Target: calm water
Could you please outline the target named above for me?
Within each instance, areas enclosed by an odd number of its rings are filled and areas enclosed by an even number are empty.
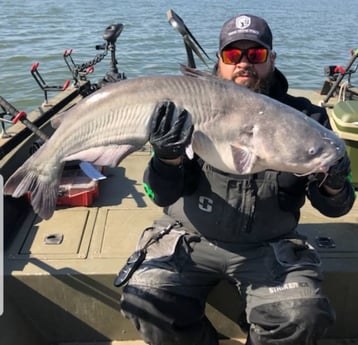
[[[28,111],[43,101],[42,93],[30,74],[30,67],[35,62],[40,62],[40,70],[49,86],[61,84],[71,76],[63,60],[62,55],[65,49],[73,48],[73,57],[76,63],[83,63],[100,53],[95,50],[95,45],[103,43],[102,35],[106,27],[112,23],[122,23],[125,27],[117,43],[117,56],[120,70],[125,72],[128,78],[144,75],[170,73],[179,74],[178,65],[186,61],[186,56],[181,37],[167,22],[166,13],[169,8],[175,10],[182,18],[209,55],[214,61],[218,42],[218,36],[223,22],[233,15],[239,13],[251,13],[264,17],[269,23],[274,34],[274,47],[278,55],[277,65],[287,76],[292,88],[320,89],[324,79],[323,67],[332,64],[339,64],[345,66],[349,59],[349,50],[358,48],[357,0],[246,0],[242,1],[226,0],[217,1],[207,0],[196,1],[192,0],[173,1],[161,0],[148,1],[90,0],[85,1],[60,0],[1,0],[0,25],[0,95],[14,103],[18,108]],[[91,79],[98,80],[106,73],[110,59],[108,54],[106,59],[96,67]],[[205,65],[197,67],[205,69]]]

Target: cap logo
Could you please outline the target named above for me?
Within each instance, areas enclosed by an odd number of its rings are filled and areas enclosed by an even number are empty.
[[[245,29],[249,27],[251,23],[251,18],[247,16],[241,16],[237,18],[236,19],[236,27],[239,29]]]

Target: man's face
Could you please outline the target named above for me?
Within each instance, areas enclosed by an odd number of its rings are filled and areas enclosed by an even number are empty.
[[[224,63],[220,55],[218,59],[218,68],[217,72],[218,76],[224,79],[232,80],[236,83],[244,85],[257,92],[263,93],[267,93],[271,82],[274,68],[274,63],[275,55],[270,51],[268,51],[268,56],[266,62],[262,63],[256,63],[256,64],[249,62],[247,56],[243,56],[239,62],[235,64],[228,64]],[[250,41],[238,41],[225,48],[235,48],[244,49],[261,47],[256,42]]]

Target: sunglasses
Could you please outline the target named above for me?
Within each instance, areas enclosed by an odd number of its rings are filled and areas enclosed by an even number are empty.
[[[245,55],[249,63],[254,64],[261,64],[267,61],[268,55],[268,48],[251,48],[245,49],[233,48],[231,49],[223,50],[221,53],[221,57],[224,63],[227,64],[234,65],[239,63]]]

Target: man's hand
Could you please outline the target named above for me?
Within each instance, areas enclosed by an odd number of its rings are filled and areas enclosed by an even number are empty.
[[[350,166],[350,161],[348,157],[347,153],[344,154],[346,155],[342,158],[334,165],[330,168],[326,176],[323,174],[317,174],[316,179],[317,177],[318,184],[327,190],[331,195],[334,190],[338,191],[342,189],[346,182],[347,177],[351,171]]]
[[[193,127],[190,116],[186,110],[177,109],[173,102],[168,101],[160,104],[155,109],[151,126],[149,140],[152,146],[155,156],[164,160],[175,160],[182,157],[185,153],[186,147],[190,144],[193,131]]]

